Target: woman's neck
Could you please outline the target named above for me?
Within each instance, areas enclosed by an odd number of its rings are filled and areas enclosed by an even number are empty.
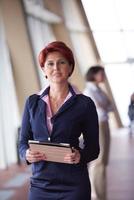
[[[51,84],[50,86],[49,97],[53,99],[58,99],[56,100],[60,99],[64,99],[67,95],[69,91],[69,86],[67,81],[66,83],[58,84]]]
[[[93,81],[92,83],[97,86],[100,84],[96,81]]]

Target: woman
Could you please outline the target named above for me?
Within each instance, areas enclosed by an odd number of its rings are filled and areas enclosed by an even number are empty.
[[[99,122],[99,129],[100,135],[99,133],[100,153],[99,158],[94,162],[93,163],[90,168],[91,180],[92,185],[94,194],[93,192],[92,194],[98,199],[96,200],[105,200],[106,198],[106,167],[108,163],[109,156],[110,140],[110,134],[108,120],[108,112],[113,111],[113,107],[108,97],[105,93],[99,86],[99,84],[105,81],[105,75],[104,68],[100,66],[93,66],[91,67],[90,67],[86,75],[86,82],[87,80],[85,91],[84,89],[84,94],[90,97],[95,102],[97,110]]]
[[[32,163],[32,170],[31,185],[29,193],[29,200],[84,200],[90,200],[90,184],[87,167],[87,163],[97,158],[99,153],[98,130],[98,121],[95,106],[91,99],[79,93],[69,84],[68,79],[71,75],[74,69],[75,61],[71,49],[62,42],[56,41],[47,45],[39,54],[39,62],[45,76],[49,82],[49,87],[44,90],[41,94],[35,94],[29,97],[26,102],[23,118],[21,132],[19,149],[21,157],[25,158],[28,163]],[[66,155],[64,159],[68,164],[63,163],[49,162],[45,156],[39,152],[33,152],[29,149],[28,140],[32,140],[47,141],[57,143],[68,143],[74,148],[74,152]],[[85,145],[83,149],[80,149],[79,144],[79,135],[83,134]]]
[[[131,100],[128,108],[128,114],[130,122],[130,133],[134,133],[134,92],[131,96]]]

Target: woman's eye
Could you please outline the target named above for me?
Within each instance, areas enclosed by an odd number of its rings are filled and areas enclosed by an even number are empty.
[[[53,66],[55,64],[51,62],[47,64],[49,66]]]
[[[64,61],[60,61],[60,64],[66,64],[66,62]]]

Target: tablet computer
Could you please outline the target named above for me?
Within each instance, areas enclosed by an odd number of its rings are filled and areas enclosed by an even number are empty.
[[[31,150],[34,151],[38,151],[44,153],[46,157],[46,160],[49,161],[63,163],[68,163],[64,161],[64,159],[65,155],[72,152],[72,147],[71,149],[70,144],[64,143],[58,143],[44,142],[33,140],[29,140],[28,142]]]

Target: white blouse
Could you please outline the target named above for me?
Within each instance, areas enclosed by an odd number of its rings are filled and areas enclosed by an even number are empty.
[[[108,113],[111,111],[113,111],[113,106],[110,101],[108,97],[103,90],[94,83],[92,82],[88,82],[87,81],[86,86],[83,92],[85,95],[90,97],[94,102],[95,103],[98,115],[99,121],[107,121],[108,119]]]

